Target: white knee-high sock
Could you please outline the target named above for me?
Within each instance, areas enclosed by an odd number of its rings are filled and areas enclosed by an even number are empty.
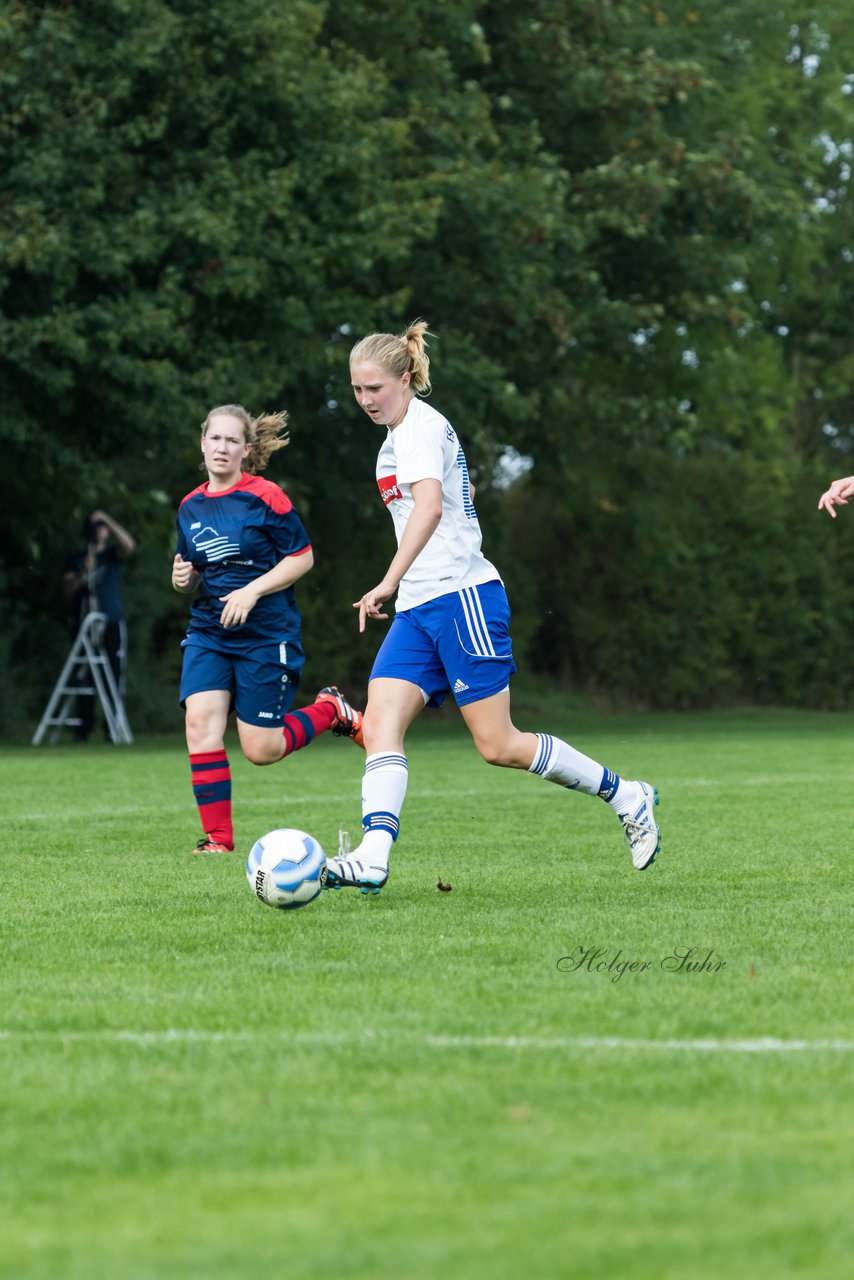
[[[621,781],[618,775],[575,749],[561,739],[545,734],[537,733],[538,748],[529,771],[569,789],[582,791],[588,794],[600,797],[610,803],[614,801]]]
[[[384,752],[369,755],[366,760],[362,789],[362,815],[363,836],[361,844],[350,856],[373,865],[387,866],[390,850],[399,833],[399,817],[405,798],[408,779],[407,757],[401,753]]]

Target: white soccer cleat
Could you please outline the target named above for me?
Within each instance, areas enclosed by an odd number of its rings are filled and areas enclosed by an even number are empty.
[[[642,781],[628,782],[621,780],[620,786],[633,787],[637,790],[629,811],[620,817],[632,855],[633,864],[636,869],[643,870],[652,865],[661,846],[660,830],[654,819],[654,807],[659,804],[658,789]]]
[[[339,831],[339,852],[337,857],[327,859],[327,876],[325,886],[327,890],[351,887],[360,889],[363,894],[378,894],[388,879],[388,866],[368,864],[350,856],[350,841],[348,832]]]
[[[359,888],[363,894],[378,894],[388,879],[388,868],[364,863],[356,859],[344,859],[335,857],[327,860],[327,874],[325,889],[331,890],[347,887]]]

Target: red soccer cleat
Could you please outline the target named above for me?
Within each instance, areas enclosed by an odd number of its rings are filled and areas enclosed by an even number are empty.
[[[216,853],[232,853],[235,851],[226,846],[213,840],[208,835],[203,835],[192,852],[193,854]]]
[[[363,717],[362,712],[351,706],[335,685],[322,688],[315,699],[315,703],[331,703],[336,711],[336,720],[332,727],[332,733],[336,736],[346,736],[352,739],[356,744],[364,749],[362,730]]]

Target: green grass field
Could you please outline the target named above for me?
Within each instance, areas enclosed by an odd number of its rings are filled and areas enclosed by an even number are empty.
[[[618,822],[601,802],[481,763],[457,719],[419,723],[409,738],[410,788],[389,885],[376,899],[341,890],[298,912],[278,913],[254,900],[242,869],[252,839],[280,824],[307,828],[333,853],[339,823],[358,831],[361,752],[328,736],[280,766],[253,770],[231,742],[239,857],[189,857],[198,830],[181,739],[150,739],[127,748],[24,747],[0,751],[5,832],[0,900],[2,927],[0,1272],[12,1280],[264,1280],[280,1276],[412,1280],[555,1280],[560,1277],[680,1280],[725,1276],[848,1278],[854,1246],[851,804],[854,800],[854,718],[790,713],[605,717],[541,708],[518,718],[521,727],[544,727],[621,772],[659,785],[664,848],[652,870],[635,873]],[[680,948],[695,948],[696,971],[664,964]],[[593,947],[603,954],[574,970],[568,960]]]

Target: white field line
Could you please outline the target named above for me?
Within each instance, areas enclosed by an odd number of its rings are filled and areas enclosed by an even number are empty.
[[[436,1050],[479,1049],[553,1051],[563,1050],[576,1051],[605,1050],[647,1052],[725,1053],[854,1052],[854,1041],[838,1039],[783,1039],[772,1037],[749,1039],[654,1039],[599,1036],[559,1037],[434,1035],[390,1037],[368,1031],[360,1035],[329,1033],[296,1033],[285,1030],[255,1031],[221,1031],[189,1028],[140,1031],[124,1029],[31,1031],[0,1028],[0,1042],[54,1041],[60,1044],[72,1042],[95,1043],[128,1043],[144,1047],[171,1044],[281,1041],[285,1045],[360,1045],[381,1044],[391,1039]]]
[[[120,805],[104,806],[91,806],[76,812],[72,811],[67,814],[67,820],[77,822],[94,819],[109,819],[125,817],[172,816],[189,815],[188,822],[194,817],[190,812],[191,797],[189,803],[164,805],[153,802],[143,805],[124,806]],[[38,811],[15,812],[11,811],[6,816],[8,820],[17,823],[43,823],[56,824],[56,812]],[[330,799],[329,793],[318,792],[314,794],[303,792],[297,802],[278,800],[280,810],[288,809],[291,817],[297,804],[304,806],[314,803],[328,806]],[[241,810],[259,810],[270,811],[274,806],[269,799],[256,799],[249,797],[240,797]],[[341,801],[342,806],[353,799],[349,796]],[[434,794],[444,796],[451,793],[438,792]],[[461,797],[468,793],[459,791]],[[284,813],[282,819],[284,825],[285,817]]]
[[[92,819],[108,819],[133,816],[144,817],[156,812],[159,816],[172,815],[179,815],[187,812],[188,805],[157,805],[153,803],[148,805],[121,806],[121,805],[87,807],[85,811],[71,812],[66,815],[68,821],[80,821]],[[32,811],[11,813],[8,819],[19,824],[46,822],[56,826],[56,812]]]
[[[670,1051],[724,1053],[764,1053],[817,1050],[821,1051],[854,1052],[854,1041],[822,1039],[810,1040],[785,1040],[773,1037],[737,1040],[709,1039],[652,1039],[613,1037],[484,1037],[428,1036],[425,1042],[433,1048],[485,1048],[550,1050],[567,1049],[606,1049],[622,1051]]]
[[[700,787],[764,787],[782,785],[800,785],[814,781],[817,787],[825,781],[824,775],[811,776],[803,773],[798,775],[771,774],[742,777],[737,780],[700,777],[671,780],[670,789],[679,792]],[[146,804],[93,806],[67,815],[69,821],[94,820],[137,816],[142,818],[155,814],[162,816],[189,815],[193,797],[189,801],[165,805],[152,801]],[[303,790],[295,800],[285,796],[276,802],[281,810],[283,825],[295,808],[320,803],[327,809],[331,801],[351,808],[353,796],[351,792],[330,794],[329,790]],[[408,801],[435,800],[447,801],[471,796],[466,789],[443,788],[439,789],[410,787]],[[7,819],[17,823],[56,823],[56,811],[17,810],[7,813]],[[270,798],[240,797],[240,805],[243,810],[270,811],[274,806]],[[564,800],[558,787],[537,793],[537,799]],[[854,775],[845,775],[845,782],[854,782]]]

